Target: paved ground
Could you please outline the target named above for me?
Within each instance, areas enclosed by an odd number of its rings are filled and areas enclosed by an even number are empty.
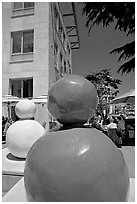
[[[129,174],[130,178],[135,178],[135,146],[124,146],[121,148],[119,148],[121,152],[122,152],[124,157],[127,164],[128,170],[129,170]]]

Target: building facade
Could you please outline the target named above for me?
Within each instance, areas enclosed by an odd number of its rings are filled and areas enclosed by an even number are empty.
[[[53,2],[3,2],[2,5],[2,76],[2,94],[3,96],[8,94],[22,98],[34,98],[44,94],[47,95],[49,89],[55,81],[64,76],[72,73],[72,49],[79,49],[79,41],[76,18],[75,7],[74,3],[67,2],[67,3],[59,2],[61,3]]]

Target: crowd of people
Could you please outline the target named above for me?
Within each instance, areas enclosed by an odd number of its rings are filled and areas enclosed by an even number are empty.
[[[105,117],[104,121],[99,113],[98,115],[96,115],[89,121],[90,127],[96,128],[97,129],[101,131],[107,135],[118,147],[122,147],[123,142],[125,135],[125,120],[123,116],[124,115],[120,115],[116,117],[112,115],[109,115],[106,119]]]
[[[13,122],[12,118],[10,118],[2,116],[2,141],[5,141],[6,137],[6,135],[7,131],[10,126],[11,125],[12,125],[14,121]]]
[[[118,147],[121,147],[125,138],[125,120],[123,116],[124,115],[120,115],[116,117],[112,115],[110,115],[106,118],[103,120],[101,115],[100,114],[96,114],[88,123],[90,127],[95,128],[101,131],[107,135]],[[14,122],[11,118],[9,118],[2,116],[2,141],[5,141],[6,137],[6,133],[11,124],[15,123]],[[45,128],[46,124],[47,123],[43,123],[43,127]],[[50,127],[50,129],[55,129],[52,127]]]

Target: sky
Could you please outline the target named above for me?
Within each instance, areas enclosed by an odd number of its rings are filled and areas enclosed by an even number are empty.
[[[88,29],[85,25],[86,21],[86,17],[82,15],[82,7],[77,1],[76,4],[76,11],[78,28],[80,41],[80,48],[72,51],[72,69],[73,74],[77,74],[85,77],[86,76],[91,73],[99,72],[100,70],[105,69],[110,69],[110,72],[113,78],[122,80],[122,82],[120,86],[119,87],[119,92],[118,96],[119,96],[135,88],[135,73],[133,72],[126,74],[121,75],[121,73],[118,74],[117,71],[120,65],[126,61],[124,60],[118,62],[118,56],[120,55],[110,54],[110,53],[113,49],[122,46],[127,43],[133,40],[135,36],[129,36],[127,37],[125,33],[114,29],[114,24],[106,28],[100,25],[101,26],[95,26],[91,31],[90,35],[88,35]]]

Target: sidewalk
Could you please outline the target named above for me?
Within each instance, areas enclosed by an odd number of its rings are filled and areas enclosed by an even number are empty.
[[[131,178],[135,178],[135,146],[121,146],[123,147],[118,149],[122,152],[126,162],[129,172],[129,177]]]

